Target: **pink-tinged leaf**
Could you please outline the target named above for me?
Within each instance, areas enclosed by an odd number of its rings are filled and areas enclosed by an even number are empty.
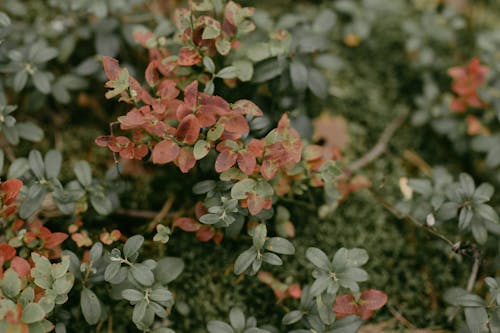
[[[87,232],[85,231],[80,232],[82,233],[75,233],[71,235],[72,240],[76,243],[78,247],[88,247],[92,246],[92,241],[89,237]]]
[[[174,161],[177,157],[180,151],[180,147],[174,142],[171,139],[167,138],[155,145],[153,149],[152,155],[152,159],[153,163],[158,164],[165,164]]]
[[[189,232],[194,232],[199,230],[201,226],[198,222],[191,218],[184,217],[180,217],[176,219],[175,219],[173,224],[174,226],[179,228],[184,231]]]
[[[133,37],[135,41],[136,41],[144,47],[147,47],[148,45],[148,41],[157,37],[151,32],[149,31],[137,31],[133,33]]]
[[[109,81],[117,81],[120,75],[121,68],[120,68],[118,60],[108,56],[102,56],[102,61],[105,73]]]
[[[143,144],[140,145],[135,147],[134,146],[133,157],[134,159],[141,160],[147,155],[149,150],[147,145]]]
[[[260,140],[256,139],[251,139],[249,143],[248,144],[247,149],[253,156],[257,158],[261,157],[264,151],[264,142]]]
[[[260,170],[261,175],[267,180],[271,180],[276,174],[278,170],[278,167],[271,161],[272,160],[268,158],[263,161]]]
[[[240,151],[238,154],[237,161],[239,169],[245,173],[245,174],[250,175],[255,171],[256,163],[256,159],[250,152],[246,151]]]
[[[216,234],[215,229],[211,226],[202,226],[196,233],[196,238],[202,242],[206,242],[212,239]]]
[[[225,171],[231,168],[236,162],[237,158],[237,154],[232,152],[233,151],[222,151],[218,156],[216,160],[215,167],[216,172],[220,173]]]
[[[176,98],[179,94],[180,91],[176,88],[176,82],[168,79],[166,79],[161,81],[158,87],[158,92],[159,96],[161,99],[172,100]]]
[[[198,139],[201,127],[199,121],[194,114],[190,114],[182,119],[177,128],[176,137],[179,141],[189,144],[194,144]]]
[[[450,110],[453,112],[464,112],[466,108],[466,104],[464,103],[462,99],[458,98],[453,98],[450,104]]]
[[[0,244],[0,263],[2,263],[11,259],[15,256],[16,252],[15,248],[7,244]]]
[[[0,186],[0,190],[3,195],[3,202],[5,205],[9,205],[13,203],[17,197],[18,194],[23,185],[22,181],[18,179],[10,179],[3,182],[2,182]]]
[[[58,232],[54,232],[56,233],[51,233],[49,237],[46,239],[45,240],[44,244],[44,248],[49,248],[47,249],[53,248],[59,245],[63,242],[68,238],[68,235],[66,233]]]
[[[110,245],[120,239],[121,235],[121,233],[119,230],[115,229],[110,233],[108,232],[104,232],[100,234],[100,240],[103,244]]]
[[[222,116],[231,114],[230,104],[220,96],[213,96],[202,93],[200,95],[200,108],[207,112],[214,113],[219,116]]]
[[[347,315],[352,315],[357,314],[358,310],[355,300],[353,296],[349,294],[345,294],[347,295],[337,296],[336,301],[333,307],[333,311],[337,313],[338,314],[346,316]]]
[[[152,87],[156,86],[158,84],[159,80],[159,76],[157,70],[156,62],[152,61],[153,62],[150,62],[145,71],[145,78],[147,83]]]
[[[238,15],[241,10],[241,6],[233,1],[229,1],[226,5],[225,7],[224,16],[225,18],[231,25],[236,26],[238,22],[237,19]]]
[[[13,270],[17,272],[20,278],[22,278],[26,276],[30,273],[31,267],[28,261],[21,257],[17,256],[12,259],[10,266]]]
[[[267,205],[268,207],[267,200],[264,198],[259,196],[257,193],[253,192],[248,192],[247,195],[247,204],[249,212],[254,216],[260,213]]]
[[[372,311],[377,310],[381,308],[387,303],[388,297],[384,292],[377,290],[367,290],[362,293],[361,298],[361,307],[365,307],[367,309]]]
[[[197,64],[201,62],[202,58],[200,54],[197,51],[187,47],[183,47],[179,50],[178,59],[178,64],[182,66],[192,66]]]
[[[132,110],[128,112],[125,116],[118,117],[118,121],[120,122],[121,126],[124,130],[142,126],[144,125],[146,121],[142,112],[137,109],[132,109]],[[145,107],[145,108],[149,110],[149,107]]]
[[[274,278],[272,274],[268,272],[260,271],[257,275],[258,280],[266,284],[270,285],[274,280]]]
[[[289,287],[288,292],[291,297],[296,299],[300,299],[301,298],[301,294],[302,292],[301,288],[299,284],[294,284]]]
[[[238,113],[233,113],[233,114],[226,116],[225,116],[220,119],[220,123],[224,124],[224,129],[228,132],[240,134],[240,135],[245,134],[249,132],[249,128],[248,123],[244,116]]]
[[[263,116],[263,112],[261,110],[257,105],[250,101],[245,99],[244,99],[236,101],[232,106],[232,109],[243,114],[252,116],[257,117]]]
[[[185,87],[184,92],[184,102],[187,104],[188,108],[192,109],[196,107],[198,103],[198,81],[195,80]]]
[[[111,136],[100,136],[95,139],[96,146],[97,145],[100,147],[106,147],[111,143],[115,141],[115,137]]]
[[[176,161],[179,168],[183,173],[187,173],[188,172],[195,166],[196,162],[196,160],[194,156],[192,148],[188,147],[183,147],[180,151]]]

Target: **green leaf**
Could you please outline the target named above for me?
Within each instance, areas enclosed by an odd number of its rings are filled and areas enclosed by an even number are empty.
[[[138,323],[142,321],[146,314],[147,303],[146,300],[144,300],[135,305],[133,312],[132,320],[134,323]]]
[[[332,329],[327,333],[354,333],[358,332],[358,331],[361,326],[363,322],[358,316],[347,316],[335,322],[332,326]]]
[[[219,38],[217,39],[216,40],[215,44],[217,51],[222,55],[228,55],[231,49],[231,43],[227,39]]]
[[[32,79],[33,77],[33,83],[38,90],[44,94],[46,94],[50,93],[51,87],[50,81],[51,77],[51,73],[41,71],[37,71],[33,74]]]
[[[31,324],[37,322],[38,322],[45,318],[45,313],[43,309],[39,304],[35,303],[30,303],[24,307],[22,317],[22,321],[27,324]]]
[[[465,173],[461,173],[459,176],[459,180],[461,188],[463,189],[465,193],[468,197],[472,197],[474,193],[475,189],[475,184],[473,178],[469,175]]]
[[[229,317],[231,325],[236,331],[241,332],[244,330],[245,326],[245,318],[244,314],[240,308],[235,307],[230,310]]]
[[[199,221],[205,224],[211,225],[219,222],[220,220],[220,216],[217,214],[213,214],[209,213],[204,215],[199,218]]]
[[[235,66],[237,70],[237,78],[243,82],[247,82],[251,80],[253,75],[254,69],[252,62],[251,62],[247,60],[237,60],[233,62],[233,66]]]
[[[151,286],[154,282],[154,275],[152,271],[144,264],[135,264],[130,268],[130,272],[136,281],[145,286]]]
[[[16,92],[20,92],[26,85],[28,78],[28,74],[25,69],[20,71],[15,74],[14,78],[13,87]]]
[[[455,306],[472,307],[486,307],[486,302],[480,297],[478,295],[472,294],[461,288],[450,288],[445,292],[444,297],[445,301]]]
[[[167,257],[160,259],[157,263],[157,267],[153,270],[155,277],[156,281],[164,285],[169,283],[177,278],[182,272],[185,266],[183,260],[179,258],[171,257]]]
[[[299,91],[303,91],[307,88],[308,82],[308,71],[306,67],[302,62],[295,60],[290,63],[290,75],[294,88]]]
[[[172,300],[173,297],[172,296],[171,292],[164,288],[160,288],[162,287],[154,289],[153,289],[150,294],[150,297],[153,301],[158,302],[166,302]]]
[[[436,216],[438,220],[445,221],[456,217],[457,216],[458,204],[454,202],[447,202],[442,205],[441,206],[437,212]]]
[[[111,262],[106,268],[104,273],[104,277],[105,281],[110,281],[115,277],[116,277],[118,273],[120,270],[121,265],[120,262]]]
[[[134,235],[127,240],[123,248],[123,253],[125,257],[125,258],[129,258],[133,256],[138,252],[142,245],[144,241],[144,237],[140,235]]]
[[[238,75],[238,71],[236,67],[234,66],[227,66],[229,67],[222,68],[216,75],[217,77],[225,79],[232,79],[237,77]]]
[[[315,280],[311,286],[310,291],[311,296],[315,297],[316,296],[320,295],[322,292],[326,290],[332,281],[332,280],[329,275],[325,274],[320,276]]]
[[[194,156],[196,160],[199,160],[203,158],[209,153],[211,146],[207,141],[203,140],[198,140],[195,144],[193,151]]]
[[[234,268],[234,273],[237,275],[241,274],[247,270],[256,258],[257,257],[257,253],[254,247],[251,247],[239,255],[235,263]]]
[[[215,64],[211,58],[207,56],[204,56],[203,59],[203,63],[205,67],[210,73],[214,73],[216,68],[215,69]]]
[[[33,215],[40,208],[45,197],[47,192],[47,188],[41,184],[35,183],[29,188],[27,196],[20,206],[19,210],[19,214],[22,219],[25,219]]]
[[[483,203],[489,201],[492,196],[494,193],[494,187],[491,185],[487,183],[482,183],[475,191],[473,197],[474,202]]]
[[[14,298],[18,295],[21,289],[21,285],[22,283],[17,273],[11,268],[10,268],[5,271],[3,278],[0,282],[0,285],[3,292],[7,297]]]
[[[253,191],[255,187],[256,183],[253,179],[247,178],[242,180],[241,180],[234,185],[231,190],[231,197],[234,199],[239,199],[237,200],[246,199],[247,197],[247,193]]]
[[[500,221],[499,217],[494,209],[490,206],[486,204],[478,204],[480,205],[475,205],[474,208],[475,213],[476,213],[484,219],[495,223],[499,223]]]
[[[37,125],[31,122],[19,122],[15,125],[20,138],[33,142],[40,142],[44,137],[44,133],[42,129]]]
[[[0,26],[5,27],[9,26],[11,23],[11,21],[8,15],[3,12],[0,12]]]
[[[308,81],[307,83],[309,88],[314,95],[321,99],[325,99],[328,95],[328,82],[327,80],[318,70],[311,68],[308,73]]]
[[[299,310],[295,310],[288,313],[283,317],[282,322],[285,325],[290,325],[295,323],[299,321],[303,318],[303,312]]]
[[[192,190],[194,194],[198,194],[198,195],[207,193],[214,190],[216,186],[216,182],[213,180],[205,180],[199,182],[194,185]]]
[[[30,170],[29,161],[25,158],[19,158],[15,160],[10,164],[7,174],[7,178],[11,179],[12,178],[19,178],[24,175],[24,174]]]
[[[30,168],[35,175],[38,179],[43,179],[44,177],[44,173],[45,167],[44,169],[44,164],[41,153],[39,151],[35,150],[31,150],[28,157]]]
[[[101,192],[92,192],[90,195],[90,202],[92,206],[98,214],[103,215],[107,215],[112,212],[113,208],[112,202],[111,201],[105,193]]]
[[[47,152],[44,158],[45,172],[46,178],[48,179],[57,178],[60,172],[61,167],[62,163],[62,156],[60,152],[56,150],[49,150],[51,151]]]
[[[273,253],[267,252],[263,255],[262,259],[263,261],[272,265],[279,266],[280,266],[284,263],[283,262],[279,256]]]
[[[265,248],[269,251],[275,252],[276,253],[288,255],[292,255],[295,253],[295,249],[292,243],[286,239],[279,237],[272,237],[267,240],[265,244]]]
[[[82,160],[75,163],[73,170],[78,180],[84,187],[89,187],[92,183],[92,173],[91,168],[88,162]]]
[[[145,295],[141,292],[135,289],[126,289],[121,292],[122,299],[123,298],[131,302],[138,302],[144,299],[145,297]]]
[[[83,288],[81,292],[80,306],[81,306],[82,313],[84,317],[88,324],[93,325],[97,324],[100,318],[101,314],[101,305],[99,300],[93,291],[87,288]]]
[[[90,254],[89,255],[90,262],[94,263],[101,258],[103,250],[103,247],[102,243],[98,242],[94,243],[90,250]]]
[[[211,333],[235,333],[234,329],[228,324],[227,323],[220,321],[214,320],[207,323],[207,330]]]
[[[330,261],[325,253],[321,250],[317,248],[311,247],[306,250],[306,258],[318,268],[319,268],[325,271],[329,271],[332,269]]]
[[[323,34],[327,32],[331,29],[332,29],[336,22],[337,17],[336,15],[332,10],[326,9],[327,10],[322,10],[316,17],[313,23],[312,27],[313,31],[318,33]]]
[[[265,223],[261,223],[253,229],[253,238],[252,236],[253,241],[253,245],[257,251],[260,251],[263,247],[266,240],[267,233],[267,229]]]
[[[467,325],[471,333],[488,333],[488,316],[485,307],[476,307],[472,308],[466,307],[464,310]]]

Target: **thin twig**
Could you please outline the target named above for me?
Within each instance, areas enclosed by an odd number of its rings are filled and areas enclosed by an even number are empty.
[[[396,320],[403,324],[407,329],[415,330],[416,328],[416,326],[414,325],[407,319],[398,311],[392,306],[388,306],[388,308],[389,310]]]
[[[115,211],[115,214],[120,215],[136,218],[147,219],[153,219],[157,216],[157,212],[148,210],[127,209],[120,208]]]
[[[162,208],[156,215],[153,220],[148,226],[147,230],[150,232],[154,229],[157,224],[161,222],[166,216],[170,210],[175,200],[175,196],[169,196],[165,202]]]
[[[384,130],[379,139],[373,148],[360,158],[352,163],[345,171],[349,174],[355,172],[369,164],[375,160],[384,153],[387,148],[389,142],[397,130],[403,125],[406,120],[408,116],[407,111],[394,118]]]
[[[476,248],[474,248],[474,261],[467,285],[467,290],[468,292],[472,292],[474,286],[476,281],[481,261],[481,255],[480,251]]]

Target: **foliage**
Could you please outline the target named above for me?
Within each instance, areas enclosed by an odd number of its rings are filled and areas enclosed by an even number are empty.
[[[498,4],[492,1],[422,0],[250,1],[208,0],[26,1],[5,0],[0,6],[0,322],[1,332],[152,332],[272,332],[358,332],[366,320],[386,321],[396,314],[403,320],[388,325],[436,327],[462,332],[495,332],[500,331],[498,218],[500,87]]]

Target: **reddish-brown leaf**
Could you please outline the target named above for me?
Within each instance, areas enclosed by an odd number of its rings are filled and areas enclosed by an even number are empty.
[[[355,300],[353,296],[349,294],[345,294],[347,295],[338,296],[332,310],[338,314],[346,316],[347,315],[352,315],[357,314],[358,308],[355,302]]]
[[[196,162],[196,160],[194,156],[192,148],[188,147],[183,147],[180,151],[176,161],[179,168],[183,173],[187,173],[188,172],[195,166]]]
[[[68,238],[68,235],[66,233],[58,232],[54,232],[56,233],[51,233],[49,237],[45,239],[44,246],[44,248],[49,248],[47,249],[53,248],[59,245],[63,242]]]
[[[233,114],[226,116],[222,117],[220,121],[220,123],[224,124],[224,127],[225,131],[238,134],[240,135],[245,134],[249,132],[249,128],[248,123],[244,116],[242,114],[238,113],[233,113]]]
[[[158,164],[163,164],[168,163],[174,161],[177,157],[180,151],[180,149],[178,145],[170,139],[168,137],[154,146],[152,154],[152,159],[153,163]]]
[[[151,61],[153,62],[150,62],[145,71],[145,78],[147,83],[152,87],[156,86],[158,84],[159,80],[159,76],[157,70],[157,66],[155,61]]]
[[[15,248],[7,244],[0,244],[0,263],[2,263],[11,259],[15,256],[16,252]]]
[[[216,233],[214,228],[211,226],[202,226],[196,233],[196,238],[202,242],[206,242],[213,238],[214,237]]]
[[[322,140],[325,142],[325,146],[341,149],[342,150],[346,148],[349,143],[349,139],[346,120],[340,116],[334,116],[330,114],[326,113],[322,113],[321,115],[313,120],[314,130],[313,140],[316,142]]]
[[[178,59],[178,64],[182,66],[192,66],[199,63],[202,59],[201,55],[195,50],[192,49],[187,47],[183,47],[179,50]]]
[[[191,114],[182,119],[177,128],[176,137],[179,141],[189,144],[194,144],[198,139],[201,127],[199,121],[195,115]]]
[[[14,202],[15,198],[16,199],[19,192],[22,187],[23,183],[21,180],[17,179],[10,179],[6,181],[1,183],[0,188],[1,191],[4,197],[3,198],[3,202],[5,205],[9,205]]]
[[[194,232],[199,230],[201,225],[194,220],[195,219],[184,217],[180,217],[176,219],[175,218],[173,225],[179,228],[184,231],[189,232]]]
[[[114,136],[100,136],[95,139],[96,146],[97,145],[100,147],[107,147],[110,143],[114,142],[115,138]]]
[[[273,162],[272,160],[268,158],[263,161],[263,162],[260,169],[260,172],[262,175],[266,180],[270,180],[274,177],[278,170],[278,168]]]
[[[254,171],[256,166],[256,158],[248,151],[240,151],[238,154],[237,160],[238,166],[245,174],[249,175],[253,174]]]
[[[164,79],[166,80],[162,80],[158,87],[158,95],[163,99],[171,100],[176,98],[179,94],[179,90],[176,87],[176,82],[168,79]]]
[[[371,311],[380,309],[381,308],[386,304],[388,297],[384,292],[377,290],[367,290],[362,293],[361,298],[361,306]]]
[[[26,276],[30,273],[31,267],[28,261],[21,257],[17,256],[12,259],[10,266],[13,270],[17,272],[20,278],[21,277],[22,278]]]
[[[250,101],[245,99],[244,99],[236,101],[232,106],[232,109],[243,114],[258,117],[263,116],[263,112],[261,110],[257,105]]]
[[[121,69],[118,60],[117,60],[109,56],[102,56],[102,61],[105,73],[106,73],[107,78],[111,81],[113,81],[118,80]]]
[[[215,167],[216,172],[220,173],[225,171],[232,167],[236,162],[237,158],[237,154],[231,151],[222,151],[218,156],[216,160]]]

